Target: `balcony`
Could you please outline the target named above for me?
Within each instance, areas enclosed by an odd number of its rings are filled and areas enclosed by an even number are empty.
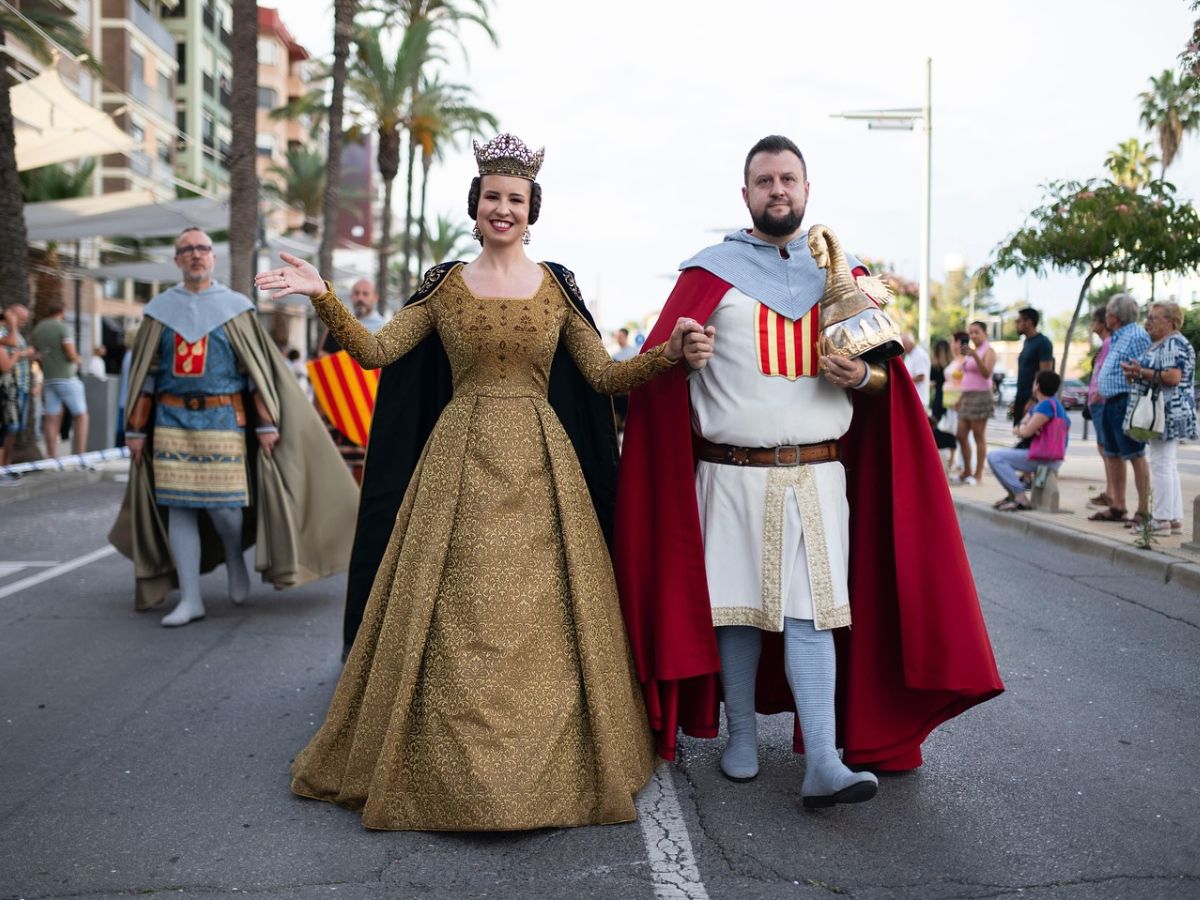
[[[152,88],[139,78],[133,78],[130,83],[130,93],[137,101],[169,122],[174,121],[176,114],[176,107],[173,99],[164,97],[160,92]]]
[[[127,0],[128,18],[136,28],[142,32],[149,40],[171,57],[176,55],[176,41],[164,25],[148,10],[137,0]]]

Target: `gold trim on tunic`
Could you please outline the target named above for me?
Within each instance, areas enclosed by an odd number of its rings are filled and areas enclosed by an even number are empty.
[[[773,467],[768,472],[764,509],[761,586],[761,606],[713,606],[712,613],[714,626],[747,625],[774,632],[783,631],[784,607],[782,575],[785,512],[789,488],[793,488],[802,524],[815,627],[822,630],[848,626],[851,618],[849,604],[836,604],[828,544],[814,473],[808,464],[794,467]]]

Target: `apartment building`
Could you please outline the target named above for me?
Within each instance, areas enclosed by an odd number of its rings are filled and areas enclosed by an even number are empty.
[[[177,42],[163,22],[184,0],[98,0],[99,16],[91,35],[105,69],[98,96],[101,108],[110,113],[118,125],[138,141],[138,147],[126,153],[105,155],[101,160],[99,169],[100,193],[149,189],[162,199],[175,196],[174,174],[176,154],[176,108]]]
[[[257,171],[260,179],[282,185],[283,178],[270,170],[275,166],[286,167],[286,155],[289,149],[314,143],[313,124],[308,115],[292,119],[271,118],[272,111],[304,96],[309,90],[308,70],[309,52],[295,40],[275,9],[259,6],[258,11],[258,62]],[[306,224],[302,211],[273,208],[268,214],[268,226],[271,230],[285,232],[303,228]],[[315,231],[316,222],[309,223],[309,231]]]
[[[231,102],[232,72],[231,43],[232,11],[229,0],[178,0],[165,13],[163,23],[174,39],[177,66],[175,123],[180,136],[176,145],[176,172],[181,179],[216,193],[223,193],[229,186],[228,158],[231,147]]]

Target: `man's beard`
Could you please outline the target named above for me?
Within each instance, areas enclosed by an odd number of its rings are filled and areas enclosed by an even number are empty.
[[[780,217],[772,216],[765,207],[761,213],[756,213],[751,209],[752,222],[756,230],[773,237],[786,237],[796,232],[800,227],[803,220],[805,209],[801,208],[798,212],[790,208],[786,215]]]

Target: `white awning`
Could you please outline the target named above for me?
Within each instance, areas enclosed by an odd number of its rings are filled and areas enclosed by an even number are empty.
[[[63,81],[56,63],[37,76],[10,89],[10,98],[14,122],[15,152],[18,170],[23,171],[58,162],[113,153],[123,153],[135,148],[138,142],[118,126],[109,115],[80,99]]]
[[[130,237],[134,238],[173,237],[187,227],[193,226],[212,231],[227,229],[229,223],[228,198],[219,199],[197,198],[157,200],[150,191],[129,191],[91,197],[26,204],[24,208],[28,241],[67,241],[98,237]]]

